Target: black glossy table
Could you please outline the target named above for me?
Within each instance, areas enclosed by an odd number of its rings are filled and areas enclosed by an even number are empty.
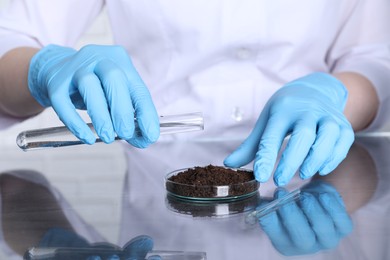
[[[260,186],[259,192],[248,198],[239,200],[202,202],[182,200],[167,194],[164,184],[164,176],[174,170],[193,166],[222,165],[223,159],[241,142],[237,140],[218,140],[158,142],[147,149],[141,150],[126,145],[114,155],[108,150],[104,154],[104,145],[99,145],[100,152],[96,153],[93,147],[76,149],[65,148],[35,152],[12,152],[2,151],[2,160],[10,159],[0,175],[1,207],[1,255],[6,259],[20,259],[30,247],[68,249],[68,253],[79,248],[88,250],[88,255],[66,254],[61,255],[59,250],[55,257],[42,259],[126,259],[123,249],[131,239],[140,235],[147,235],[153,239],[155,250],[204,252],[209,259],[390,259],[390,152],[390,139],[382,137],[357,138],[346,159],[333,173],[303,181],[296,176],[286,187],[278,188],[270,181]],[[266,215],[253,221],[253,211],[270,207]],[[294,191],[299,194],[293,199],[277,205],[275,199],[282,199]],[[32,163],[42,162],[53,167],[28,167]],[[122,168],[117,166],[119,156],[126,165]],[[202,259],[194,257],[168,259]]]

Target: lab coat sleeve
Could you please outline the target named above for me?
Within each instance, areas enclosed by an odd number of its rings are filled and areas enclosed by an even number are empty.
[[[390,1],[386,0],[363,0],[356,1],[356,5],[352,8],[346,19],[334,44],[328,55],[328,62],[334,73],[347,71],[359,73],[371,81],[375,87],[380,101],[380,105],[378,113],[375,119],[365,131],[390,130],[390,121],[388,115],[390,112],[390,18]]]
[[[103,0],[41,0],[37,1],[23,0],[13,0],[4,8],[0,12],[0,57],[10,50],[19,47],[35,47],[39,48],[51,43],[72,47],[100,12],[103,6]],[[0,113],[0,130],[8,127],[24,120],[19,118],[13,118],[7,115]]]
[[[0,17],[0,56],[13,48],[25,46],[36,47],[41,47],[51,43],[67,46],[73,46],[100,12],[104,4],[104,0],[41,0],[37,1],[23,0],[14,0],[9,2],[9,5],[1,10]]]

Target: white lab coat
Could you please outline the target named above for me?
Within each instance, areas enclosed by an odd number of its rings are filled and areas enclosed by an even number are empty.
[[[208,137],[247,136],[268,98],[286,82],[315,71],[333,72],[350,71],[361,73],[374,83],[381,101],[380,111],[371,129],[383,128],[386,120],[386,111],[390,111],[390,91],[388,85],[390,81],[390,57],[388,45],[390,41],[390,2],[386,0],[305,0],[293,1],[275,0],[271,1],[261,0],[216,0],[212,1],[198,0],[181,1],[163,0],[132,1],[128,0],[42,0],[38,1],[14,0],[0,15],[0,55],[13,48],[20,46],[34,46],[39,47],[53,43],[72,47],[106,4],[115,43],[124,46],[132,58],[136,67],[150,90],[158,111],[162,115],[196,111],[204,111],[206,129],[200,136]]]

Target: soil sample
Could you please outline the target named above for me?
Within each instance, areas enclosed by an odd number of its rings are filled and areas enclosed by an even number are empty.
[[[196,167],[174,172],[167,176],[166,187],[169,192],[175,195],[189,199],[194,198],[205,199],[244,197],[251,195],[258,190],[259,184],[254,178],[253,171],[242,169],[234,169],[218,166],[209,165],[204,167]]]

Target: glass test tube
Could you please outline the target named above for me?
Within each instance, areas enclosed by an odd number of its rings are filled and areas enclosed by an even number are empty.
[[[71,133],[64,125],[60,127],[55,127],[39,129],[24,131],[18,134],[16,141],[17,144],[22,150],[27,151],[39,149],[60,147],[78,145],[84,143]],[[161,135],[195,131],[204,129],[203,117],[201,112],[195,112],[193,113],[164,116],[160,116],[160,133]],[[91,122],[87,124],[96,136],[96,142],[103,142],[96,133]],[[135,120],[135,134],[141,134],[137,124],[137,120]],[[115,140],[120,140],[120,138],[116,136]]]

